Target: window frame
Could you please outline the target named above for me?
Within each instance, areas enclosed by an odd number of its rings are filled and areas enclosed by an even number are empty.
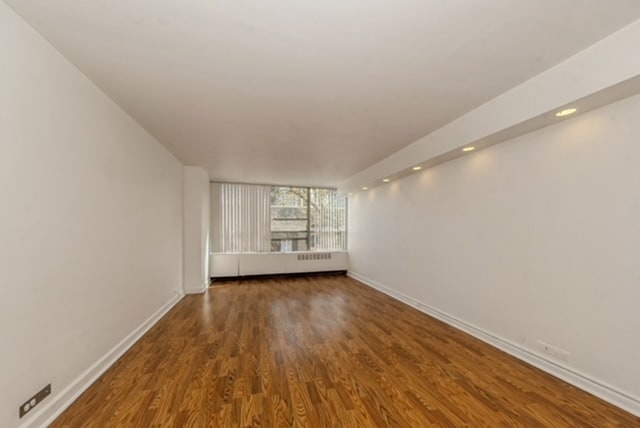
[[[283,241],[304,241],[306,245],[306,250],[293,250],[296,251],[330,251],[328,250],[312,250],[311,248],[313,235],[319,232],[312,230],[312,194],[312,190],[326,190],[335,191],[335,188],[320,187],[273,185],[272,192],[278,189],[301,189],[305,193],[296,195],[306,202],[306,217],[286,218],[279,218],[271,217],[270,235],[271,245],[271,252],[287,252],[289,251],[274,250],[273,242],[279,242],[281,246]],[[296,230],[286,231],[286,233],[304,233],[304,236],[290,237],[273,237],[274,234],[283,233],[283,231],[273,231],[273,221],[306,221],[306,228],[303,230]],[[344,208],[344,246],[338,251],[346,251],[347,239],[347,221],[348,203],[345,197]]]

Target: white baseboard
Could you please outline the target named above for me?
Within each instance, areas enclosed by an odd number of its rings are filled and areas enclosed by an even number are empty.
[[[199,287],[193,288],[185,288],[184,290],[185,294],[200,294],[204,293],[209,286],[211,284],[208,282]]]
[[[471,335],[505,352],[542,370],[604,400],[635,415],[640,417],[640,399],[592,377],[550,359],[522,346],[432,307],[372,280],[362,275],[349,271],[346,275],[389,296]]]
[[[20,428],[26,428],[39,427],[43,428],[48,426],[109,368],[152,327],[176,304],[184,297],[184,293],[176,291],[173,297],[119,343],[66,387],[52,398],[52,400],[30,417]]]

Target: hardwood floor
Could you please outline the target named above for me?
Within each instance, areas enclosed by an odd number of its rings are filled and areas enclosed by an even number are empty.
[[[56,427],[423,427],[640,427],[639,419],[428,316],[344,276],[260,280],[232,283],[211,288],[205,295],[187,296],[91,387],[51,426]]]

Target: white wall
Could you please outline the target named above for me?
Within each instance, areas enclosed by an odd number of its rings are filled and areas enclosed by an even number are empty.
[[[86,370],[159,309],[175,299],[182,286],[182,165],[10,9],[0,1],[0,264],[2,297],[0,303],[0,427],[10,428],[33,419],[41,409],[51,403]],[[54,393],[22,420],[18,421],[18,405],[51,381]]]
[[[637,335],[640,324],[640,184],[640,96],[636,96],[555,125],[354,196],[350,200],[349,239],[350,271],[369,283],[385,287],[528,350],[541,355],[539,340],[571,352],[569,362],[557,362],[576,372],[606,384],[629,398],[627,408],[640,410],[640,342]]]
[[[210,222],[210,193],[209,178],[207,172],[202,168],[190,166],[185,166],[184,171],[184,226],[183,230],[184,266],[183,278],[185,293],[202,293],[209,284],[209,250],[210,238],[209,234]]]

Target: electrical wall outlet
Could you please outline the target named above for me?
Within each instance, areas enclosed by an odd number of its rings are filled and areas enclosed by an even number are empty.
[[[43,388],[25,402],[19,407],[19,417],[21,418],[24,416],[42,401],[46,397],[51,394],[51,384],[49,384]]]
[[[548,344],[541,341],[538,341],[539,344],[543,352],[557,359],[568,362],[569,360],[569,352],[564,350]]]

